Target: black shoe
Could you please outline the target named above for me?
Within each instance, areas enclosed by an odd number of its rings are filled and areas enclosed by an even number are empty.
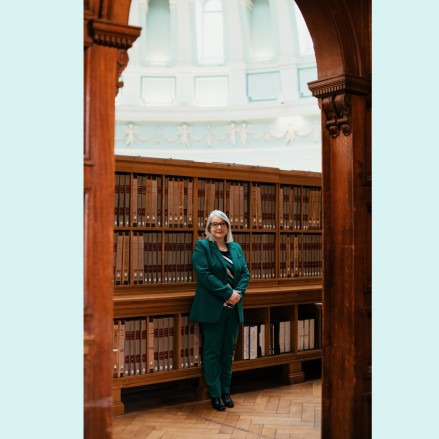
[[[223,401],[225,406],[229,408],[233,408],[234,406],[233,400],[231,399],[230,394],[224,394],[222,395],[222,399]]]
[[[214,397],[216,398],[211,398],[213,408],[219,411],[223,411],[225,410],[225,406],[223,400],[220,398],[222,397]]]

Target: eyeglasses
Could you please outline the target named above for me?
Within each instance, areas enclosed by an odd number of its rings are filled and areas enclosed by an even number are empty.
[[[225,227],[228,225],[224,222],[219,223],[215,222],[212,222],[211,225],[212,228],[216,228]]]

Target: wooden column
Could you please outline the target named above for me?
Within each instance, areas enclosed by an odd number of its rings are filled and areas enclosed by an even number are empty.
[[[128,61],[127,50],[140,33],[140,29],[119,24],[98,18],[89,10],[85,10],[84,17],[84,189],[84,375],[84,435],[85,439],[100,438],[111,438],[112,382],[112,322],[113,306],[112,264],[114,177],[114,129],[115,117],[114,100],[119,86],[118,79]]]
[[[319,98],[319,104],[322,110],[323,142],[322,149],[323,179],[324,268],[323,291],[323,329],[322,402],[322,439],[365,439],[371,437],[370,423],[371,405],[371,345],[370,341],[371,321],[371,213],[370,112],[370,81],[364,78],[347,75],[341,75],[336,77],[313,82],[309,85],[313,95]]]

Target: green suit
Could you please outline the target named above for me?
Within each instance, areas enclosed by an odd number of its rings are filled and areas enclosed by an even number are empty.
[[[242,298],[234,308],[228,308],[223,305],[232,294],[232,290],[227,284],[226,263],[216,243],[205,239],[196,242],[192,258],[193,266],[197,276],[196,291],[190,314],[190,320],[200,322],[203,339],[203,367],[204,377],[211,397],[217,397],[225,393],[230,393],[230,385],[232,373],[232,364],[233,354],[239,323],[244,322]],[[234,289],[240,291],[243,297],[247,288],[250,276],[240,245],[234,242],[227,243],[233,264],[235,283]]]

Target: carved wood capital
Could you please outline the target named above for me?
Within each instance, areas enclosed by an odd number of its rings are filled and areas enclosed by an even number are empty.
[[[119,49],[116,58],[116,95],[120,87],[124,85],[120,78],[121,74],[128,64],[129,58],[127,51],[130,48],[141,33],[141,27],[124,25],[94,18],[91,15],[84,18],[84,44],[85,48],[95,44],[106,46]]]
[[[319,99],[319,106],[325,114],[326,120],[325,124],[331,136],[335,138],[342,132],[345,136],[349,136],[352,131],[352,117],[351,95],[364,95],[368,101],[370,101],[371,89],[371,81],[366,78],[349,75],[341,75],[336,77],[310,82],[308,85],[313,95]]]
[[[115,23],[104,20],[88,18],[87,23],[86,30],[88,33],[87,37],[92,40],[94,44],[97,44],[127,50],[132,47],[133,44],[140,34],[141,28],[136,26],[132,26]]]

